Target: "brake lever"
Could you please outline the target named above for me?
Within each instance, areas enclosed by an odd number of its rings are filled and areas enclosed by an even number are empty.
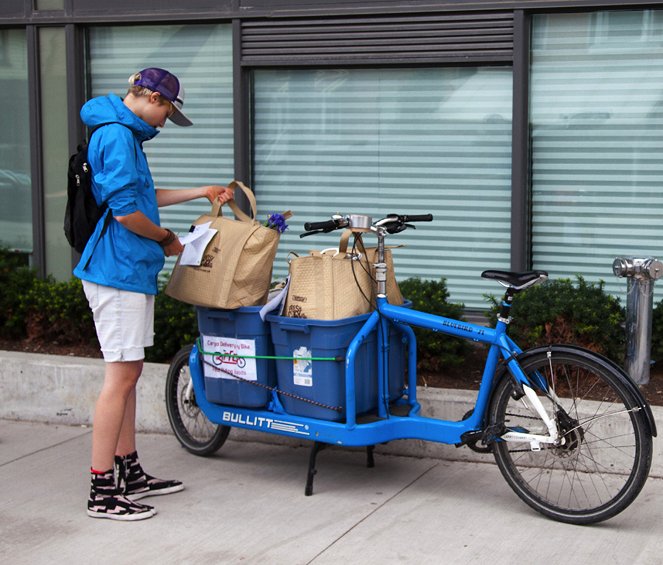
[[[389,234],[394,234],[399,233],[403,231],[408,228],[416,229],[416,226],[409,224],[398,224],[396,225],[391,227],[386,230]]]
[[[312,235],[314,235],[324,233],[329,233],[339,228],[327,228],[329,229],[324,229],[314,230],[306,232],[301,233],[299,237],[302,238]]]

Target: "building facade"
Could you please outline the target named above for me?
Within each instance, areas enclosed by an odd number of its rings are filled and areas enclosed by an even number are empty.
[[[605,280],[607,290],[619,296],[626,284],[612,275],[611,263],[616,255],[663,256],[660,234],[663,214],[663,2],[507,1],[137,0],[3,0],[0,13],[0,244],[27,254],[40,273],[68,279],[75,259],[62,233],[68,157],[86,135],[77,112],[88,97],[114,92],[123,96],[129,74],[147,66],[164,66],[181,77],[186,89],[185,110],[195,123],[193,128],[166,127],[145,149],[158,187],[174,188],[241,179],[255,190],[261,216],[290,208],[295,214],[283,238],[274,271],[277,277],[287,273],[287,253],[333,246],[336,236],[299,240],[304,222],[322,220],[334,213],[434,213],[434,222],[397,237],[396,261],[398,277],[446,278],[452,299],[471,309],[486,308],[484,294],[496,290],[479,276],[483,269],[546,269],[552,277],[584,276],[589,281]],[[201,201],[162,209],[162,224],[181,231],[208,208]]]

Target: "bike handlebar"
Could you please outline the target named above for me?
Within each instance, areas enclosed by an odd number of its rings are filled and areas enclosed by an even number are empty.
[[[339,220],[333,219],[329,220],[320,222],[306,222],[304,225],[304,229],[307,231],[331,231],[343,226],[339,226]]]
[[[360,226],[365,229],[370,226],[370,217],[366,216],[357,216],[350,215],[346,216],[336,216],[329,220],[318,222],[306,222],[304,225],[305,232],[299,236],[304,237],[320,233],[327,233],[342,228],[357,228]],[[409,227],[413,228],[416,227],[408,224],[411,222],[429,222],[433,220],[433,214],[409,215],[405,215],[389,214],[389,215],[373,223],[373,229],[383,227],[389,233],[397,233]]]
[[[401,216],[403,223],[412,222],[429,222],[433,220],[433,214],[423,214],[421,215],[407,215]]]

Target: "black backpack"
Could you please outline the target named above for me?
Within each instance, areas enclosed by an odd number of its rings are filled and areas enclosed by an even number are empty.
[[[77,252],[82,253],[88,241],[92,235],[100,219],[105,215],[102,236],[106,230],[113,215],[106,212],[108,208],[107,204],[98,205],[92,191],[92,173],[88,161],[88,141],[78,146],[78,150],[69,158],[67,193],[67,201],[64,222],[64,231],[68,242]],[[111,123],[120,123],[118,122],[109,122],[98,125],[91,130],[89,138],[100,128]]]

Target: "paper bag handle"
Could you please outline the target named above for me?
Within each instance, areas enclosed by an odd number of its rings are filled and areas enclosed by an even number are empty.
[[[357,233],[350,229],[346,229],[342,234],[339,242],[338,253],[346,255],[350,236],[354,233],[357,244],[361,253],[365,253],[365,249],[361,233]]]
[[[246,197],[249,202],[251,209],[251,217],[241,210],[235,201],[234,198],[227,203],[235,216],[236,219],[243,222],[251,222],[256,221],[257,211],[257,204],[255,196],[249,188],[240,181],[233,180],[228,184],[228,188],[236,189],[239,188]],[[212,206],[212,211],[211,216],[216,217],[222,215],[222,208],[223,204],[216,199]]]
[[[356,232],[352,231],[354,230],[346,229],[342,234],[339,244],[338,253],[347,253],[347,249],[349,241],[350,236],[355,233],[355,237],[357,241],[357,246],[362,254],[366,252],[361,232]],[[405,246],[402,243],[397,245],[385,245],[385,250],[392,249],[390,250],[401,248]]]
[[[320,251],[312,250],[310,251],[311,255],[315,255],[317,256],[331,253],[334,257],[339,256],[345,257],[347,254],[348,245],[350,236],[354,234],[361,251],[356,256],[357,259],[361,259],[365,252],[365,248],[360,234],[350,229],[346,229],[342,234],[339,243],[338,248],[327,248]]]

